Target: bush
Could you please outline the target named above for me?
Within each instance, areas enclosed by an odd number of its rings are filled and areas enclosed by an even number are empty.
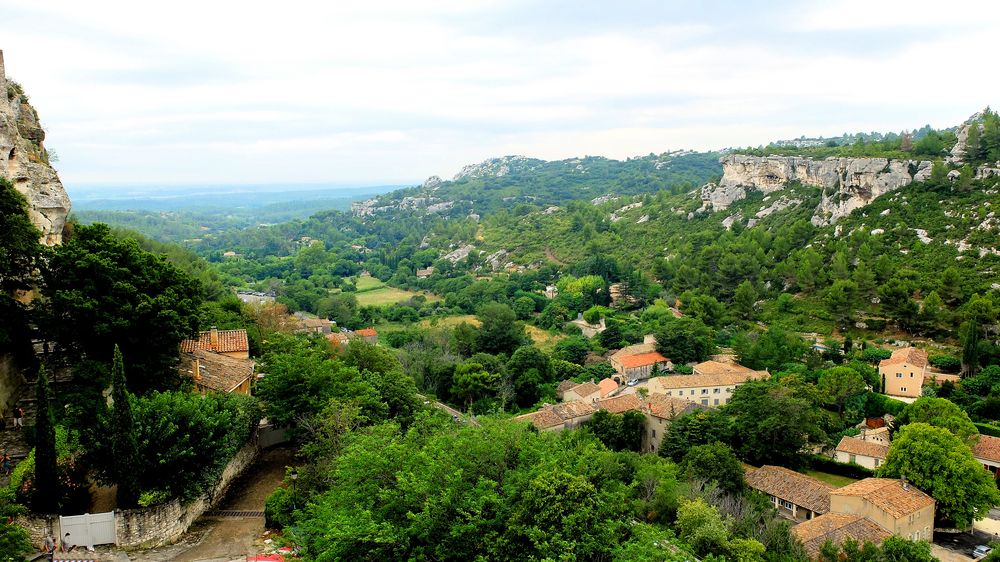
[[[1000,427],[992,424],[984,423],[974,423],[974,424],[981,434],[996,437],[1000,437]]]
[[[294,522],[293,513],[293,496],[292,491],[284,487],[279,487],[273,491],[266,501],[264,513],[265,519],[265,527],[272,529],[280,529]]]
[[[952,373],[957,373],[961,368],[961,361],[959,358],[949,355],[937,355],[929,357],[929,361],[931,365],[945,372]]]
[[[874,476],[874,471],[868,469],[856,464],[847,464],[838,462],[828,457],[817,455],[808,455],[806,458],[808,466],[813,469],[850,478],[862,479]]]
[[[148,507],[164,503],[171,498],[168,491],[164,490],[149,490],[141,493],[137,504],[141,507]]]
[[[872,363],[877,363],[882,360],[887,359],[891,356],[891,351],[875,347],[867,347],[862,353],[862,359],[867,362]]]

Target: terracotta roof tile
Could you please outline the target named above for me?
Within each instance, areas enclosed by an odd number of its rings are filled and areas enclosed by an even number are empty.
[[[646,399],[647,410],[649,414],[662,419],[671,420],[680,415],[703,408],[702,406],[681,398],[674,397],[661,394],[650,394]]]
[[[603,410],[613,413],[622,413],[628,411],[642,411],[642,401],[633,393],[624,395],[598,400],[596,404],[597,408]]]
[[[625,357],[653,352],[656,351],[656,343],[643,343],[629,346],[615,352],[609,357],[610,360],[619,361]]]
[[[894,350],[890,358],[880,361],[879,367],[897,364],[906,363],[910,364],[916,367],[926,367],[928,364],[928,355],[926,351],[911,347]]]
[[[670,360],[654,350],[653,352],[631,355],[620,358],[619,361],[624,368],[631,368],[649,366],[660,363],[666,363]]]
[[[580,383],[570,380],[561,381],[557,387],[557,392],[564,392],[580,384]]]
[[[974,457],[980,459],[996,462],[1000,462],[1000,438],[987,435],[980,435],[973,449]]]
[[[796,525],[791,530],[792,534],[802,542],[810,558],[817,559],[821,548],[826,541],[839,545],[846,539],[850,538],[862,544],[866,541],[879,544],[892,535],[879,525],[859,515],[835,513],[828,513]]]
[[[746,373],[713,374],[699,375],[671,375],[652,378],[647,382],[651,392],[662,392],[675,389],[699,387],[728,386],[742,384],[750,380],[769,378],[769,373],[762,371],[750,371]]]
[[[760,468],[748,473],[746,477],[748,485],[765,493],[793,503],[817,513],[827,513],[830,508],[830,494],[834,487],[810,477],[782,467],[766,465]]]
[[[888,446],[864,440],[856,437],[844,436],[836,447],[836,451],[857,455],[862,455],[883,460],[887,457]]]
[[[569,389],[581,398],[585,398],[596,393],[600,394],[600,387],[592,382],[586,382],[577,385]]]
[[[192,379],[195,375],[195,360],[197,360],[199,378],[195,379],[197,383],[207,388],[222,392],[230,392],[242,384],[254,375],[255,363],[251,360],[231,357],[217,353],[201,350],[196,350],[189,353],[181,353],[181,360],[179,367],[181,376]]]
[[[361,337],[374,337],[378,335],[378,332],[373,328],[365,328],[358,330],[354,333]]]
[[[694,374],[703,375],[741,374],[753,373],[753,369],[734,363],[725,363],[717,361],[707,361],[696,364],[693,368]]]
[[[602,398],[606,397],[613,392],[617,390],[619,386],[617,382],[610,378],[606,378],[601,380],[598,384]]]
[[[552,405],[546,404],[538,411],[518,416],[515,419],[527,421],[531,422],[536,428],[545,429],[561,425],[565,422],[579,419],[593,414],[596,410],[594,406],[587,402],[577,401]]]
[[[516,417],[517,420],[528,421],[534,425],[537,429],[545,429],[564,424],[562,418],[548,408],[544,408],[540,410],[528,414],[524,414]]]
[[[180,345],[182,352],[192,352],[196,350],[214,351],[218,353],[239,352],[249,352],[249,347],[247,333],[245,329],[240,329],[236,330],[215,330],[217,342],[213,345],[213,331],[208,331],[200,332],[198,339],[194,340],[193,339],[183,340]]]
[[[835,490],[831,495],[861,497],[879,509],[897,519],[934,505],[934,500],[929,496],[912,485],[904,485],[900,480],[883,478],[868,478]]]

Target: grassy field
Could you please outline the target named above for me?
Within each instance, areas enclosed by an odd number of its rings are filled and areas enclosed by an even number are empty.
[[[356,284],[358,292],[370,291],[384,286],[384,283],[378,279],[368,275],[360,275]]]
[[[374,289],[356,293],[359,306],[382,306],[395,304],[406,300],[416,295],[421,294],[426,297],[428,302],[433,302],[441,299],[437,296],[426,293],[421,293],[385,286]]]
[[[837,487],[843,487],[855,482],[858,480],[847,477],[813,470],[803,470],[802,472],[805,474],[823,482],[830,484]]]
[[[557,342],[565,338],[565,335],[552,335],[547,331],[532,325],[526,325],[525,330],[527,334],[538,348],[546,352],[551,352]]]
[[[423,320],[419,323],[420,327],[425,328],[435,327],[442,328],[452,328],[464,322],[465,322],[473,326],[479,326],[480,322],[476,319],[474,315],[457,315],[440,318]]]

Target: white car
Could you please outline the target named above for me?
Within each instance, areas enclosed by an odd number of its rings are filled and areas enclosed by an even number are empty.
[[[977,559],[984,557],[989,554],[992,550],[992,548],[986,545],[979,545],[974,548],[972,553],[973,557]]]

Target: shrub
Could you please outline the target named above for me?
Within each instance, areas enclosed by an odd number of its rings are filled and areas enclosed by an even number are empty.
[[[929,357],[929,361],[931,365],[943,371],[950,373],[957,373],[961,368],[961,361],[959,358],[949,355],[937,355]]]
[[[867,347],[862,353],[862,359],[867,362],[872,363],[877,363],[882,360],[887,359],[891,356],[891,351],[875,347]]]
[[[874,472],[866,468],[856,464],[842,463],[836,461],[828,457],[819,455],[809,455],[807,458],[807,465],[813,469],[850,478],[862,479],[874,476]]]
[[[141,507],[148,507],[164,503],[170,499],[170,493],[166,490],[148,490],[141,493],[137,504]]]
[[[293,522],[293,496],[292,491],[284,487],[279,487],[272,492],[266,501],[264,513],[265,519],[265,525],[267,528],[280,529]]]

